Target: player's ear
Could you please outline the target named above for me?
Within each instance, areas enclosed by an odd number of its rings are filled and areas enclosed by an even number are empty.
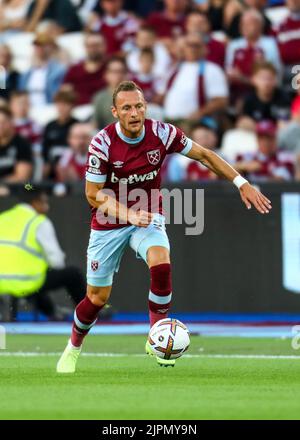
[[[111,110],[112,114],[114,117],[115,118],[117,119],[118,118],[117,111],[115,107],[116,106],[111,106]]]

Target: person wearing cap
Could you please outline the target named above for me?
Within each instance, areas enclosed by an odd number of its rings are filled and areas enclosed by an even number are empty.
[[[255,181],[288,181],[294,179],[294,156],[292,153],[278,149],[277,145],[276,136],[277,128],[275,123],[271,120],[262,120],[256,124],[256,129],[258,148],[257,152],[247,153],[238,156],[235,165],[234,165],[236,169],[250,180]]]
[[[35,107],[40,107],[53,102],[53,97],[60,87],[64,77],[66,70],[65,66],[55,59],[55,52],[57,48],[55,40],[52,36],[46,33],[40,33],[35,36],[33,43],[34,47],[34,61],[32,67],[20,77],[19,89],[28,91],[31,105]]]

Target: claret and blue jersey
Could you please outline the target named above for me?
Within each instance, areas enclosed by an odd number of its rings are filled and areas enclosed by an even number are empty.
[[[122,133],[119,122],[109,125],[94,136],[90,144],[86,173],[86,180],[96,183],[104,183],[104,187],[114,191],[117,200],[125,204],[129,207],[136,203],[136,201],[120,200],[119,195],[120,184],[126,185],[129,191],[136,188],[142,189],[148,194],[149,206],[144,208],[152,212],[162,213],[161,198],[157,207],[151,206],[151,191],[160,189],[161,180],[160,171],[162,164],[167,154],[176,152],[186,155],[192,147],[192,141],[179,129],[170,124],[146,118],[143,131],[139,138],[132,139],[127,137]],[[122,226],[116,222],[112,224],[98,224],[96,216],[96,209],[92,209],[92,229],[103,230],[118,228]]]

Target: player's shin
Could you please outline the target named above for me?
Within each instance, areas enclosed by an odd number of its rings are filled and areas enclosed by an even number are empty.
[[[71,342],[74,347],[80,347],[82,344],[84,338],[92,327],[96,322],[100,311],[104,306],[104,304],[101,306],[93,304],[87,296],[77,305],[74,314],[74,320],[72,330],[71,338]]]
[[[151,281],[149,295],[149,308],[150,328],[158,321],[162,319],[167,318],[170,307],[172,295],[171,267],[169,263],[163,263],[150,268]]]

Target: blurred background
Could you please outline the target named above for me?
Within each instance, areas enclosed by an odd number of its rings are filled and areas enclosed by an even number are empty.
[[[90,212],[84,194],[84,178],[88,144],[93,134],[113,121],[110,111],[112,91],[121,80],[131,79],[143,88],[148,104],[148,117],[174,123],[197,142],[217,152],[272,200],[274,211],[267,217],[246,211],[234,186],[218,178],[200,164],[180,155],[173,155],[166,160],[162,170],[163,187],[187,189],[205,188],[205,231],[199,236],[185,235],[185,225],[169,224],[168,231],[172,247],[174,295],[172,312],[185,321],[218,322],[282,322],[297,321],[300,314],[300,75],[300,0],[156,0],[0,0],[0,268],[7,265],[21,281],[29,269],[16,267],[15,260],[6,247],[10,239],[26,250],[22,226],[14,228],[14,212],[6,210],[25,203],[40,214],[47,215],[47,225],[38,238],[47,257],[47,278],[32,287],[35,294],[23,297],[0,271],[0,321],[52,321],[71,320],[73,307],[84,293],[86,253],[90,229]],[[128,250],[116,278],[111,303],[102,313],[103,322],[147,322],[146,297],[149,286],[147,268]],[[23,194],[24,184],[30,194],[30,185],[43,188],[45,192],[37,201]],[[13,217],[1,216],[9,211]]]

